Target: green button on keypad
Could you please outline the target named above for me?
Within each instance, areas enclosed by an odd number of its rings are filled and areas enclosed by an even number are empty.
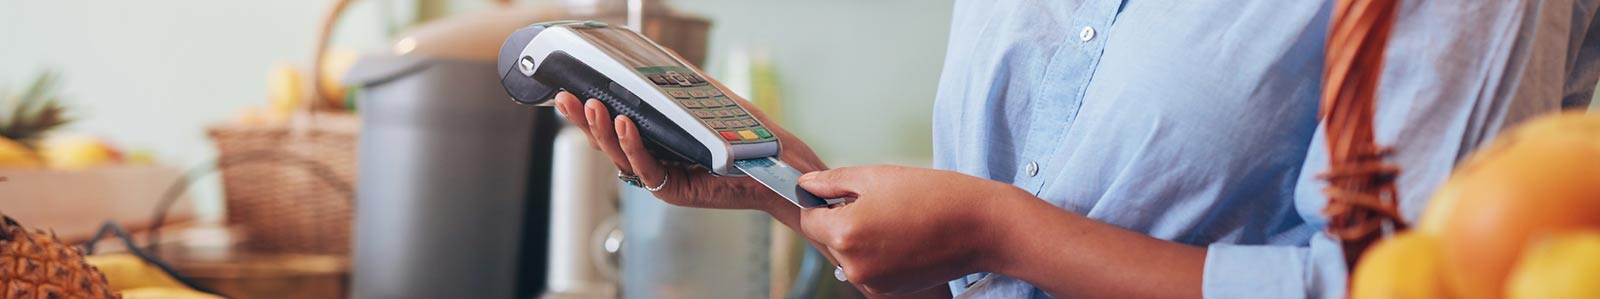
[[[773,136],[771,134],[768,130],[758,128],[753,131],[760,137],[763,138],[769,138]]]

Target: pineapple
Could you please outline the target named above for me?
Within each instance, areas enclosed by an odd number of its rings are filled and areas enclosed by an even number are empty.
[[[66,115],[67,110],[65,106],[61,105],[58,90],[59,75],[54,72],[45,72],[37,77],[21,94],[9,94],[9,92],[0,92],[0,128],[0,137],[35,146],[35,142],[47,132],[64,125],[71,121]]]
[[[79,298],[88,299],[121,298],[112,292],[103,274],[94,267],[87,264],[81,249],[63,243],[52,234],[41,230],[29,231],[10,218],[0,214],[0,299],[60,299]]]

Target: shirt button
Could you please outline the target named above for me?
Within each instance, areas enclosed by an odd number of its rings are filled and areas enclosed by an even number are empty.
[[[1036,176],[1039,170],[1039,165],[1035,162],[1029,162],[1026,166],[1025,170],[1030,177]]]
[[[1082,42],[1087,42],[1093,39],[1095,35],[1095,29],[1089,26],[1085,26],[1080,32],[1080,38]]]

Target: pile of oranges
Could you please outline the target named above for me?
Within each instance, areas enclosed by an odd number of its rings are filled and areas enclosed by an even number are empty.
[[[1389,298],[1600,298],[1600,116],[1570,112],[1539,118],[1506,133],[1462,163],[1433,198],[1416,228],[1380,242],[1363,256],[1352,277],[1351,297],[1358,299]]]

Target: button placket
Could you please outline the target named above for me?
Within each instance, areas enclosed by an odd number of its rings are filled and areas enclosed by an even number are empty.
[[[1078,111],[1086,100],[1085,95],[1105,49],[1106,43],[1101,33],[1113,24],[1118,15],[1122,0],[1090,0],[1073,13],[1074,19],[1079,21],[1061,28],[1064,32],[1062,48],[1052,57],[1044,73],[1044,78],[1058,78],[1047,82],[1032,94],[1032,101],[1047,101],[1037,103],[1030,116],[1032,124],[1027,133],[1029,137],[1021,152],[1023,171],[1015,174],[1016,178],[1014,184],[1036,195],[1040,195],[1049,180],[1037,175],[1062,155],[1058,142],[1063,142],[1075,123]],[[1078,35],[1079,43],[1071,44],[1073,29]]]

